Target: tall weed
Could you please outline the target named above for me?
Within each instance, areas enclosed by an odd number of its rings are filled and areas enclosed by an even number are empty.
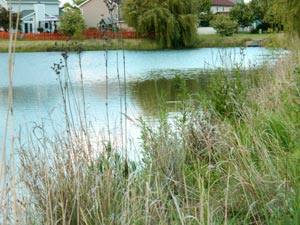
[[[209,101],[209,105],[211,105],[213,109],[219,116],[229,118],[236,118],[241,116],[241,112],[244,104],[245,104],[246,94],[246,88],[242,81],[241,77],[241,73],[240,69],[235,69],[232,73],[228,71],[223,70],[219,70],[217,73],[212,76],[211,80]]]

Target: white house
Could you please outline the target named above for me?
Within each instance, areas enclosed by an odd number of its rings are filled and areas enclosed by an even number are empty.
[[[18,0],[7,0],[7,7],[13,10],[12,11],[17,13],[20,12],[20,19],[21,31],[26,33],[49,32],[54,32],[57,27],[59,19],[58,20],[59,12],[59,7],[60,3],[59,0],[22,0],[21,2]]]
[[[234,8],[235,3],[229,0],[212,0],[211,7],[211,12],[212,10],[213,14],[216,14],[225,13],[225,14],[229,13],[230,10],[233,6]]]

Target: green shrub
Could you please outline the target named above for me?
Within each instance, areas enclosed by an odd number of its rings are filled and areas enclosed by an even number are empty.
[[[210,81],[210,91],[209,102],[213,108],[216,113],[221,116],[230,118],[235,117],[239,117],[241,114],[242,107],[244,103],[246,94],[246,88],[242,82],[239,70],[235,71],[234,72],[233,76],[221,69],[217,74],[213,75]]]
[[[70,36],[77,35],[83,32],[85,26],[83,17],[79,9],[73,8],[66,8],[62,15],[60,17],[60,23],[59,30],[62,34]]]
[[[271,114],[264,117],[260,121],[261,125],[257,128],[260,132],[260,136],[263,142],[265,142],[266,147],[271,151],[274,150],[275,146],[281,150],[288,151],[292,149],[294,141],[293,138],[291,130],[293,130],[293,127],[289,123],[286,118],[279,114]]]
[[[231,18],[227,15],[221,14],[221,15],[214,16],[216,17],[211,21],[211,25],[215,30],[216,28],[217,33],[221,35],[222,36],[232,36],[233,34],[233,33],[237,32],[238,24],[236,21],[229,19]]]

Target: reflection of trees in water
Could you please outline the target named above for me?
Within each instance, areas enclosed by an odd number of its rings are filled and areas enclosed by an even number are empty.
[[[172,112],[176,112],[180,103],[180,99],[182,96],[181,89],[182,81],[184,81],[189,97],[196,98],[200,96],[204,97],[211,94],[210,89],[211,85],[214,85],[214,81],[219,76],[225,76],[230,79],[235,79],[239,73],[241,80],[244,84],[248,88],[259,83],[260,77],[258,72],[259,68],[256,71],[255,69],[249,70],[216,70],[212,71],[204,70],[173,70],[153,72],[149,74],[142,80],[131,82],[129,84],[132,99],[143,111],[145,115],[155,115],[162,109]]]
[[[206,93],[209,83],[209,71],[175,71],[172,70],[167,74],[165,70],[161,76],[159,76],[158,72],[149,74],[146,79],[139,81],[132,82],[128,85],[130,85],[131,96],[134,102],[135,100],[143,111],[145,115],[153,115],[159,112],[160,106],[169,111],[176,111],[176,106],[182,95],[182,83],[185,83],[186,89],[191,97],[195,96],[199,93]]]
[[[57,86],[55,85],[33,85],[31,86],[17,86],[13,88],[14,107],[17,108],[25,108],[25,109],[38,107],[45,102],[49,105],[55,105],[56,102],[60,102],[60,96],[52,93],[54,93],[60,92]],[[6,105],[7,101],[8,91],[8,87],[3,87],[5,88],[0,88],[0,105]]]

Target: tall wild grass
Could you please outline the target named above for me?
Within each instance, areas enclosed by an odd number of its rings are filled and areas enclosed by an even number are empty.
[[[31,149],[20,149],[21,172],[20,178],[29,195],[24,203],[26,223],[31,224],[298,224],[299,220],[299,140],[299,55],[295,52],[284,57],[273,67],[265,67],[254,72],[248,72],[247,76],[254,77],[246,82],[241,81],[241,72],[237,70],[229,76],[226,71],[219,71],[212,81],[210,95],[200,99],[191,98],[183,80],[180,80],[178,89],[180,105],[180,111],[171,121],[167,112],[162,111],[157,126],[151,126],[141,119],[143,146],[143,163],[127,162],[116,150],[119,146],[114,141],[92,144],[93,131],[84,126],[77,127],[70,123],[65,135],[58,134],[54,139],[50,139],[44,129],[40,128],[39,143],[33,141]],[[66,103],[66,121],[72,121],[68,112]]]
[[[2,129],[3,135],[3,140],[0,140],[1,144],[0,179],[0,220],[1,224],[6,224],[10,223],[16,224],[22,222],[21,211],[21,205],[19,200],[17,196],[18,186],[17,175],[15,161],[16,159],[15,154],[16,154],[14,145],[15,141],[14,125],[13,88],[14,63],[15,49],[16,47],[17,33],[13,31],[11,19],[12,16],[10,12],[9,19],[9,31],[8,54],[8,73],[7,75],[9,79],[7,98],[7,106],[5,118],[0,118],[5,121]],[[17,15],[16,26],[18,26],[19,22],[19,17]]]

